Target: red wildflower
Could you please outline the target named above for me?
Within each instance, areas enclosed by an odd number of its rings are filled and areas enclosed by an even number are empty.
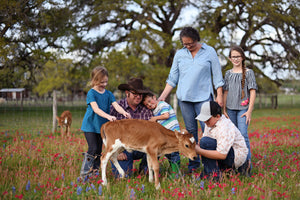
[[[15,195],[16,198],[22,199],[23,197],[22,193],[21,195]]]

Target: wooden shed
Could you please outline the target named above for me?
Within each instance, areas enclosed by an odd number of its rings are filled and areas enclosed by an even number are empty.
[[[2,88],[0,91],[0,97],[1,97],[7,100],[18,100],[16,101],[20,100],[22,101],[25,96],[25,88]]]

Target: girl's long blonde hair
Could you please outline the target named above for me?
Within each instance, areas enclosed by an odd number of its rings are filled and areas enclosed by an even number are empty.
[[[91,77],[90,86],[93,87],[101,82],[106,75],[108,78],[108,72],[106,68],[101,66],[98,66],[93,69],[91,73]]]

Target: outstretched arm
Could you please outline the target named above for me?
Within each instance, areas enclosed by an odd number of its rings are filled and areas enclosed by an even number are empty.
[[[119,113],[125,116],[125,117],[130,119],[131,117],[130,113],[126,112],[117,102],[113,102],[112,105],[118,113]]]
[[[165,101],[165,100],[168,96],[172,90],[174,88],[172,86],[167,83],[166,84],[166,85],[162,93],[158,99],[160,101]]]
[[[97,103],[96,102],[92,102],[90,103],[92,108],[94,112],[100,116],[109,120],[110,121],[115,121],[116,119],[117,118],[108,114],[98,107]]]

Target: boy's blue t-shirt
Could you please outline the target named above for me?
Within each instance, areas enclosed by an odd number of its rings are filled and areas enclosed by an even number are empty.
[[[109,114],[110,110],[110,105],[114,102],[116,101],[114,96],[111,92],[107,90],[102,94],[91,88],[88,92],[86,100],[88,106],[82,122],[81,130],[84,132],[88,132],[99,133],[100,135],[100,129],[102,125],[108,121],[106,118],[101,117],[93,111],[93,110],[90,104],[92,102],[96,102],[99,108],[104,112]]]

